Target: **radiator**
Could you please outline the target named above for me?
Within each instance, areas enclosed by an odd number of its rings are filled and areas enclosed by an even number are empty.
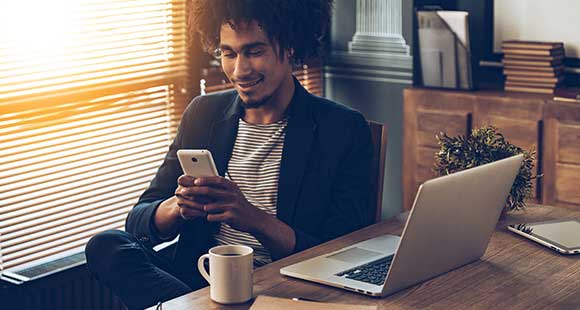
[[[32,279],[18,284],[8,284],[4,281],[0,290],[0,309],[42,310],[125,310],[126,308],[112,292],[91,277],[85,264],[83,254],[82,261],[77,261],[75,266],[66,268],[59,267],[57,262],[48,263],[48,265],[40,265],[28,270],[24,270],[18,273],[33,275]]]

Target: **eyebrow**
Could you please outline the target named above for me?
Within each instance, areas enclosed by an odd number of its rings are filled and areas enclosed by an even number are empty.
[[[254,42],[243,45],[241,48],[241,51],[246,51],[255,48],[260,47],[267,46],[269,45],[264,42]],[[221,44],[220,47],[220,49],[225,50],[229,50],[234,51],[234,49],[230,46],[225,44]]]

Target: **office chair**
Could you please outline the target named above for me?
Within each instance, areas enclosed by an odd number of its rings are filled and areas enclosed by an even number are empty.
[[[381,123],[379,123],[372,121],[368,121],[371,132],[373,144],[374,145],[373,156],[371,163],[371,185],[370,198],[369,200],[371,209],[374,209],[373,223],[381,221],[383,192],[385,163],[387,140],[387,127]]]

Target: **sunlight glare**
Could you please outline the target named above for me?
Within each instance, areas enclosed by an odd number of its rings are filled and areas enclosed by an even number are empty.
[[[81,0],[55,0],[51,1],[33,0],[31,1],[4,1],[0,6],[0,29],[4,29],[0,35],[0,42],[9,42],[9,46],[2,48],[1,54],[8,53],[2,57],[15,58],[26,58],[33,57],[37,61],[42,62],[47,61],[72,45],[71,39],[74,29],[75,11],[79,8]]]

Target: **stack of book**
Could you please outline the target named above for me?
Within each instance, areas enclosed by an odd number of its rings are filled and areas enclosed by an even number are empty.
[[[553,94],[558,85],[560,85],[564,77],[563,73],[564,47],[563,43],[559,42],[510,41],[505,41],[501,44],[504,55],[503,63],[504,67],[504,75],[506,75],[505,90],[510,91]]]
[[[564,88],[560,88],[555,91],[553,100],[554,99],[555,101],[559,101],[575,103],[580,103],[580,87],[566,87]]]

